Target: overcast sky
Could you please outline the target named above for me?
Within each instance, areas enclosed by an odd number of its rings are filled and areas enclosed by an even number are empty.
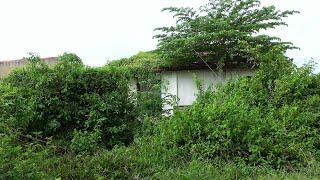
[[[6,60],[17,59],[26,56],[28,52],[34,52],[43,57],[55,56],[63,54],[63,52],[73,52],[80,56],[87,65],[98,66],[105,64],[109,60],[130,56],[140,51],[145,51],[155,49],[157,41],[151,37],[155,34],[152,29],[161,26],[169,25],[173,23],[171,15],[161,12],[161,8],[169,6],[192,6],[197,7],[208,0],[93,0],[0,0],[0,60]],[[320,65],[320,9],[320,0],[262,0],[263,4],[268,5],[274,4],[280,9],[299,10],[301,14],[293,16],[287,19],[290,27],[283,27],[267,32],[280,37],[285,41],[290,41],[302,49],[300,51],[296,50],[288,53],[290,57],[294,58],[296,63],[300,65],[313,57]]]

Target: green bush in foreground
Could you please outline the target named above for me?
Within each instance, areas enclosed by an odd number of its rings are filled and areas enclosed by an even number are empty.
[[[126,145],[132,142],[134,136],[134,132],[138,124],[135,115],[134,105],[129,94],[128,86],[129,76],[126,69],[122,68],[109,67],[101,68],[90,68],[83,65],[78,57],[72,54],[65,54],[59,58],[59,62],[55,67],[51,68],[41,62],[38,57],[32,57],[29,64],[25,68],[17,70],[4,79],[0,89],[1,113],[0,122],[5,125],[7,129],[19,129],[22,134],[29,135],[44,141],[51,137],[63,139],[70,142],[72,148],[78,152],[94,149],[98,145],[103,145],[110,149],[115,145]]]
[[[112,151],[104,150],[99,151],[94,154],[90,154],[76,155],[70,152],[65,153],[57,146],[53,144],[42,145],[36,144],[26,146],[15,144],[10,137],[0,136],[0,179],[54,179],[58,178],[65,179],[249,179],[311,179],[320,177],[320,163],[315,163],[309,166],[295,170],[288,171],[284,170],[276,170],[269,167],[261,166],[252,166],[241,163],[236,163],[229,161],[222,160],[218,158],[211,160],[196,160],[186,161],[182,158],[176,158],[176,150],[165,150],[159,146],[153,150],[151,145],[146,148],[142,148],[142,146],[135,146],[115,148]]]
[[[161,75],[155,72],[161,65],[163,61],[156,52],[151,51],[149,52],[140,52],[133,56],[129,58],[124,58],[116,60],[109,62],[106,66],[118,67],[122,67],[128,68],[132,77],[136,80],[137,84],[137,88],[138,92],[135,94],[136,100],[136,109],[139,117],[149,116],[156,117],[160,116],[162,113],[162,109],[163,101],[159,95],[161,92]]]

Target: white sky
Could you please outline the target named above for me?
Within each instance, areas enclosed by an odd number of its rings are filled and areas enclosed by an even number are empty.
[[[86,0],[0,0],[0,60],[4,60],[17,59],[26,56],[28,52],[34,52],[38,54],[42,57],[55,56],[60,55],[64,52],[73,52],[80,56],[87,65],[98,66],[105,64],[109,60],[130,56],[140,51],[145,51],[155,49],[157,41],[151,37],[155,35],[154,28],[169,25],[173,23],[171,15],[161,12],[162,7],[175,6],[192,6],[196,7],[208,1],[204,0]],[[288,53],[289,56],[294,58],[296,63],[300,65],[312,57],[320,65],[320,13],[319,9],[320,5],[320,0],[261,0],[264,4],[269,5],[274,4],[280,9],[299,10],[301,14],[293,16],[287,19],[290,27],[283,27],[267,32],[280,37],[285,41],[290,41],[302,49],[300,51],[296,50]],[[320,68],[318,65],[318,72]]]

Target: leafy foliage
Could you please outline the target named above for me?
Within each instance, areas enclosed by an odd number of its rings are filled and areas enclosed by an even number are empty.
[[[257,165],[270,165],[277,168],[291,168],[296,165],[306,165],[315,161],[320,151],[320,116],[319,112],[320,104],[320,74],[311,74],[311,67],[296,68],[283,54],[276,50],[262,56],[264,62],[254,76],[250,78],[244,77],[236,81],[230,82],[224,87],[222,87],[215,93],[209,91],[201,95],[196,103],[187,110],[176,114],[172,119],[164,123],[160,127],[160,137],[159,141],[169,147],[177,147],[183,149],[185,153],[197,159],[198,158],[210,159],[218,157],[228,160],[243,161],[248,164]]]
[[[223,63],[226,61],[241,61],[252,60],[247,51],[251,49],[260,49],[260,51],[267,52],[274,47],[281,45],[288,49],[293,47],[291,43],[281,42],[280,38],[259,34],[260,31],[283,25],[288,25],[282,19],[298,12],[296,11],[279,11],[273,6],[261,7],[260,0],[210,0],[207,4],[196,10],[192,8],[180,8],[172,7],[163,9],[163,11],[167,11],[174,14],[176,21],[176,25],[174,26],[157,28],[161,33],[155,36],[159,41],[158,50],[166,61],[167,66],[175,66],[189,64],[199,60],[198,56],[202,56],[207,61],[219,61]]]
[[[137,86],[137,91],[135,95],[137,102],[136,109],[139,114],[139,117],[143,119],[145,116],[149,116],[156,117],[162,115],[162,109],[163,101],[160,96],[161,90],[161,78],[159,73],[156,73],[157,69],[163,66],[163,61],[157,53],[152,51],[150,52],[141,52],[129,58],[125,58],[118,60],[111,61],[107,66],[112,66],[116,67],[127,68],[129,72],[131,77],[135,82]]]
[[[151,71],[156,70],[163,65],[163,60],[159,54],[155,51],[150,51],[148,52],[140,52],[133,56],[128,58],[124,58],[117,60],[110,61],[107,65],[108,66],[126,67],[134,73],[140,73],[143,71],[142,70],[150,72]]]
[[[147,118],[143,124],[144,136],[137,136],[132,144],[126,147],[113,146],[132,141],[135,126],[131,118],[121,121],[121,117],[129,117],[136,115],[133,109],[125,109],[127,114],[120,114],[119,107],[139,108],[128,100],[129,95],[127,93],[116,96],[113,90],[121,88],[127,89],[127,86],[119,87],[112,83],[114,81],[126,83],[127,79],[120,81],[126,73],[132,74],[116,66],[109,66],[102,68],[88,68],[72,60],[64,61],[52,70],[41,64],[33,64],[23,70],[19,70],[4,80],[0,87],[0,131],[0,179],[48,179],[52,178],[73,179],[117,179],[121,178],[134,179],[182,179],[217,178],[222,179],[291,178],[296,177],[307,179],[319,177],[319,131],[320,83],[319,74],[312,74],[309,66],[297,68],[284,56],[281,50],[277,49],[269,53],[257,55],[261,62],[259,69],[253,77],[239,79],[219,88],[215,93],[208,91],[200,94],[196,103],[187,109],[176,113],[173,117],[156,120],[152,116]],[[64,117],[52,115],[60,124],[65,123],[66,128],[63,132],[58,125],[48,125],[52,119],[39,119],[40,111],[35,111],[38,104],[43,104],[48,108],[56,110],[45,101],[58,106],[69,107],[63,104],[54,104],[52,100],[54,92],[64,93],[64,103],[74,103],[78,101],[66,101],[81,96],[81,103],[71,107],[76,111],[67,111],[67,117],[73,116],[66,122],[62,121]],[[65,79],[54,80],[56,68],[63,74]],[[49,86],[42,81],[62,83]],[[79,116],[78,111],[88,113],[90,116]],[[104,93],[112,95],[105,99],[101,97]],[[112,149],[100,148],[103,143]],[[44,128],[37,126],[39,122],[44,124]],[[110,118],[116,110],[114,118],[117,122]],[[121,124],[129,124],[130,130]],[[86,96],[82,96],[82,92],[86,92]],[[124,101],[129,106],[123,106]],[[68,91],[59,91],[66,88]],[[78,118],[79,122],[72,119]],[[85,104],[85,108],[79,106]],[[41,108],[46,113],[50,113]]]
[[[44,145],[36,144],[25,146],[19,144],[15,144],[10,137],[4,136],[0,136],[0,178],[3,179],[91,179],[201,179],[205,178],[210,179],[294,179],[316,179],[320,176],[319,171],[320,164],[318,163],[293,171],[277,170],[264,166],[250,166],[240,163],[229,162],[219,159],[215,159],[210,161],[202,160],[183,161],[179,155],[173,150],[166,150],[161,146],[149,146],[146,140],[146,146],[135,146],[115,148],[112,151],[102,150],[94,154],[84,154],[80,156],[70,153],[62,154],[60,147],[53,144]]]
[[[126,70],[112,67],[98,68],[93,68],[85,67],[77,56],[72,54],[65,54],[59,58],[59,62],[54,68],[50,68],[39,61],[33,61],[26,67],[16,71],[4,80],[5,85],[3,89],[4,93],[1,99],[4,103],[3,119],[8,122],[5,124],[12,124],[11,128],[19,128],[23,133],[32,135],[42,139],[50,137],[63,137],[72,141],[73,147],[80,147],[79,143],[86,143],[80,146],[88,147],[96,143],[101,142],[108,147],[112,147],[117,144],[129,144],[133,139],[133,133],[138,122],[136,121],[134,105],[128,93],[128,84],[129,76]],[[88,138],[82,139],[78,137],[80,132],[85,133]],[[13,101],[8,97],[13,96]],[[31,57],[34,59],[38,57]]]
[[[263,178],[272,179],[315,179],[319,178],[320,144],[320,74],[312,74],[312,65],[298,68],[284,56],[284,51],[291,46],[276,38],[256,34],[262,29],[273,28],[280,25],[286,25],[282,18],[295,13],[294,11],[279,12],[273,7],[259,8],[260,1],[256,0],[237,1],[233,0],[211,0],[207,5],[202,7],[199,12],[186,8],[168,8],[178,19],[176,27],[160,28],[165,34],[157,36],[160,40],[159,49],[161,53],[166,53],[160,56],[155,52],[140,53],[130,58],[112,62],[102,68],[90,68],[83,65],[79,57],[73,54],[65,54],[59,58],[59,64],[51,68],[42,63],[39,57],[33,55],[29,60],[28,66],[15,72],[0,82],[0,179],[259,179]],[[220,87],[214,92],[201,90],[197,100],[191,107],[176,112],[173,117],[161,117],[160,79],[153,71],[164,64],[164,56],[170,64],[192,62],[198,57],[190,50],[195,49],[209,61],[217,57],[221,60],[236,60],[239,56],[259,61],[259,69],[252,78],[243,77]],[[137,78],[142,91],[132,97],[127,83],[133,78]]]

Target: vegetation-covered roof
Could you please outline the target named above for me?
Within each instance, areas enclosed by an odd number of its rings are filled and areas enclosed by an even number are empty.
[[[158,53],[154,51],[150,51],[146,52],[140,52],[135,55],[128,58],[124,58],[117,60],[110,61],[107,65],[118,66],[126,67],[131,69],[132,70],[156,70],[162,67],[165,67],[164,61]]]
[[[244,58],[238,58],[237,61],[233,61],[225,62],[222,64],[218,61],[213,61],[205,62],[200,59],[196,61],[191,63],[179,64],[168,64],[166,60],[156,51],[151,51],[147,52],[140,52],[135,55],[128,58],[124,58],[117,60],[110,61],[107,65],[110,66],[125,67],[129,69],[134,72],[148,71],[157,72],[169,71],[192,70],[209,69],[209,67],[214,69],[223,68],[237,68],[241,67],[246,68],[251,68],[255,65],[249,62]]]
[[[288,25],[282,19],[298,12],[296,11],[279,11],[273,6],[262,7],[259,0],[209,0],[207,4],[201,7],[197,10],[188,7],[184,8],[169,7],[162,10],[172,12],[177,23],[173,26],[156,28],[155,30],[159,32],[155,37],[159,42],[156,50],[148,52],[141,52],[134,56],[109,63],[114,65],[127,67],[135,70],[139,69],[155,71],[201,69],[210,67],[215,68],[239,66],[247,66],[259,63],[256,55],[266,53],[277,46],[285,49],[296,48],[289,42],[282,42],[280,38],[262,34],[260,34],[261,30],[271,29],[283,25]]]
[[[275,46],[281,46],[286,49],[290,48],[294,48],[290,42],[282,42],[280,38],[262,34],[260,34],[261,30],[271,29],[283,25],[288,25],[282,19],[298,12],[296,11],[279,11],[273,6],[262,7],[259,0],[209,0],[207,4],[201,7],[197,10],[187,7],[179,8],[173,7],[162,9],[171,13],[176,20],[175,26],[161,27],[156,29],[160,33],[155,36],[159,41],[158,51],[168,65],[177,66],[191,64],[202,58],[207,62],[218,61],[222,63],[229,61],[237,61],[244,58],[251,62],[257,60],[251,55],[253,51],[267,52]]]

